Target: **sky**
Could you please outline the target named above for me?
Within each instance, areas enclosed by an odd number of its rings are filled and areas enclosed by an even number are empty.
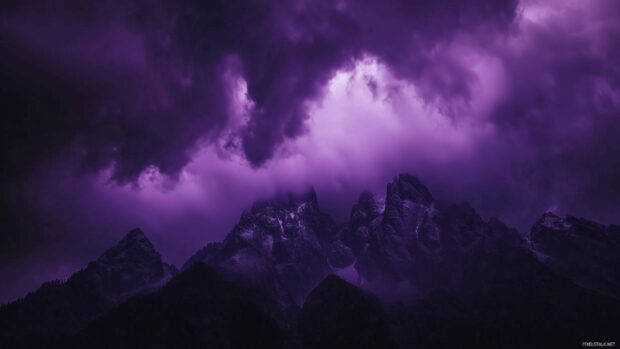
[[[94,1],[8,1],[0,3],[0,73],[2,226],[0,234],[0,303],[19,297],[47,280],[67,277],[135,227],[141,227],[166,259],[178,266],[206,243],[223,239],[252,202],[285,192],[299,192],[315,187],[323,211],[344,222],[363,189],[383,194],[387,182],[403,171],[417,175],[441,202],[468,202],[485,218],[496,216],[524,233],[546,211],[585,217],[605,224],[620,223],[620,5],[616,0],[418,0],[174,1],[170,0]]]

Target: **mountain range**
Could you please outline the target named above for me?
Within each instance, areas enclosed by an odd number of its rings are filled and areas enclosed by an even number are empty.
[[[485,222],[469,204],[447,204],[437,201],[417,177],[403,173],[387,185],[385,196],[362,193],[347,222],[337,222],[321,210],[314,189],[303,195],[290,194],[253,204],[223,241],[209,244],[194,254],[179,270],[165,263],[141,230],[133,229],[115,246],[66,280],[49,282],[33,293],[0,308],[0,342],[3,348],[191,348],[198,347],[231,348],[263,347],[268,348],[526,348],[577,347],[587,341],[616,341],[620,335],[620,226],[606,226],[581,218],[544,213],[527,234],[516,231],[493,217]]]

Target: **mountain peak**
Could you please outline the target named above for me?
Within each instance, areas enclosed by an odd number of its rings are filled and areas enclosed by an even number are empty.
[[[353,285],[352,285],[340,277],[334,274],[328,274],[323,280],[314,290],[333,290],[346,288],[351,289],[358,289]]]
[[[107,250],[104,254],[99,257],[98,262],[104,264],[112,264],[123,263],[129,260],[138,258],[146,260],[161,262],[161,257],[142,230],[135,228],[130,231],[113,247]]]
[[[329,275],[308,295],[302,309],[299,319],[299,326],[304,348],[337,348],[348,347],[371,348],[393,348],[397,347],[392,337],[386,316],[377,297],[366,292],[334,275]]]
[[[538,230],[535,228],[543,228],[555,230],[565,230],[570,228],[570,224],[566,220],[559,216],[551,212],[545,212],[541,217],[535,224],[533,230]]]
[[[144,233],[140,228],[134,228],[127,233],[122,240],[147,240],[148,242],[148,239]]]
[[[160,254],[142,230],[138,228],[134,228],[127,233],[118,243],[103,253],[94,263],[98,268],[99,272],[112,273],[110,276],[121,279],[125,282],[133,278],[143,279],[140,281],[145,284],[161,278],[167,278],[176,272],[175,267],[164,263]]]
[[[124,236],[116,245],[109,249],[96,260],[96,262],[89,264],[88,270],[95,273],[97,277],[103,280],[109,294],[120,295],[160,281],[165,280],[175,272],[175,268],[163,263],[161,256],[150,241],[140,229],[133,229]]]
[[[401,199],[405,199],[419,204],[430,205],[434,200],[429,190],[417,177],[409,174],[403,173],[396,178],[388,185],[387,192],[388,196],[392,196],[396,195]]]
[[[374,219],[382,214],[385,208],[385,198],[378,198],[368,191],[364,191],[361,195],[357,203],[353,205],[350,216],[349,224],[352,231],[363,225],[369,225],[372,221]]]
[[[612,234],[613,228],[586,219],[569,216],[562,218],[548,211],[535,223],[530,232],[531,247],[537,256],[542,256],[541,261],[546,264],[556,272],[572,280],[576,283],[605,295],[617,298],[620,293],[620,285],[617,270],[620,270],[620,259],[617,252],[619,240]]]
[[[46,283],[38,290],[22,299],[0,308],[0,342],[5,344],[7,337],[20,345],[5,345],[5,347],[64,347],[65,345],[50,344],[47,339],[48,333],[54,344],[56,339],[75,333],[102,314],[134,294],[155,290],[168,281],[176,272],[176,268],[163,262],[158,252],[140,229],[132,229],[114,246],[106,251],[96,260],[91,262],[83,269],[73,274],[64,282],[55,281]]]
[[[363,209],[368,212],[372,212],[376,215],[382,213],[385,203],[385,197],[377,196],[368,191],[364,191],[360,196],[358,202],[355,206]]]

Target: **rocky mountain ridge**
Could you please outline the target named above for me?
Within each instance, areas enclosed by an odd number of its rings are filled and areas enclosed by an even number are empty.
[[[83,269],[70,276],[66,281],[54,281],[43,284],[39,289],[16,301],[0,307],[0,342],[10,346],[29,348],[39,343],[47,343],[74,333],[105,312],[135,294],[156,289],[167,282],[177,272],[176,268],[163,262],[160,255],[141,230],[135,229],[128,233],[116,245],[109,249],[96,260],[91,262]]]
[[[620,227],[613,225],[605,226],[589,220],[570,216],[562,218],[552,213],[545,213],[534,225],[529,234],[529,245],[534,254],[543,262],[556,272],[569,278],[581,286],[601,293],[611,297],[620,298]]]
[[[320,210],[314,189],[300,196],[291,194],[260,202],[243,213],[238,223],[222,242],[208,244],[187,261],[178,276],[176,268],[165,263],[141,230],[131,230],[120,242],[65,282],[46,283],[37,291],[16,302],[0,307],[0,340],[10,348],[92,346],[103,344],[116,347],[172,347],[181,342],[190,347],[211,342],[226,347],[243,347],[247,342],[229,339],[240,331],[276,347],[330,347],[362,338],[358,333],[382,334],[359,341],[369,347],[450,347],[468,345],[483,347],[538,347],[561,343],[568,345],[582,336],[614,334],[614,324],[620,323],[619,270],[620,229],[573,217],[562,218],[546,212],[525,236],[494,218],[484,221],[469,204],[446,204],[436,201],[428,189],[414,176],[402,174],[387,185],[385,198],[365,192],[352,208],[349,222],[340,224]],[[263,327],[241,321],[244,308],[250,308]],[[345,270],[356,273],[349,283],[333,275]],[[470,334],[482,329],[488,334],[483,340]],[[165,329],[172,330],[179,339],[165,337]],[[234,299],[246,305],[238,307]]]
[[[288,297],[300,303],[310,289],[317,285],[324,277],[332,272],[332,266],[350,265],[355,260],[349,248],[342,243],[339,236],[339,226],[327,215],[320,211],[315,191],[311,189],[308,193],[298,196],[289,195],[283,198],[257,203],[249,210],[243,213],[239,222],[221,243],[210,244],[191,257],[184,268],[199,260],[213,266],[224,274],[244,281],[255,287],[263,288],[274,295]]]

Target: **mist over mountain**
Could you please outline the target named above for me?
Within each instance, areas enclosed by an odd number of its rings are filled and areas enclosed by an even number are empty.
[[[222,242],[209,244],[190,257],[180,271],[165,263],[141,230],[131,230],[120,242],[66,281],[48,282],[24,298],[0,307],[0,339],[10,347],[138,347],[161,348],[215,346],[225,348],[242,348],[253,343],[261,347],[304,348],[356,348],[480,346],[485,347],[543,347],[549,345],[578,345],[587,337],[615,339],[620,319],[620,306],[617,252],[620,235],[616,226],[604,226],[587,220],[544,213],[527,235],[510,228],[495,218],[485,222],[470,205],[438,203],[417,177],[403,173],[387,184],[385,196],[377,197],[365,192],[351,210],[350,222],[338,223],[320,210],[315,190],[301,195],[289,194],[258,202],[242,214],[239,222]]]
[[[85,348],[267,347],[286,348],[375,347],[388,348],[537,348],[614,345],[617,340],[620,256],[620,1],[614,0],[34,0],[2,0],[0,8],[0,348]]]
[[[51,278],[66,278],[135,226],[143,228],[167,260],[181,266],[198,245],[222,241],[239,219],[239,213],[258,201],[289,192],[300,194],[312,185],[320,194],[321,210],[344,222],[360,192],[382,193],[394,173],[415,173],[432,190],[435,201],[470,203],[484,220],[495,217],[525,233],[543,212],[582,217],[607,225],[620,221],[619,151],[620,112],[618,55],[619,6],[616,0],[566,1],[552,0],[374,1],[191,1],[181,3],[167,0],[27,2],[7,0],[0,7],[0,110],[2,114],[0,156],[0,281],[8,286],[0,290],[0,303],[6,303]]]

